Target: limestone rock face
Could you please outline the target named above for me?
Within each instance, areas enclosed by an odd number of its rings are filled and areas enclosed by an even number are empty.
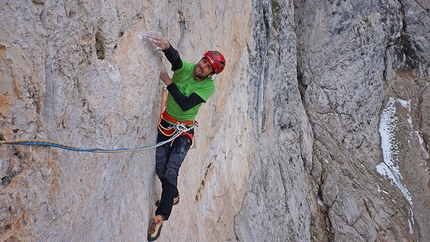
[[[318,184],[320,189],[313,194],[321,200],[321,212],[327,216],[326,223],[313,223],[317,231],[330,227],[325,239],[340,241],[420,241],[429,239],[429,195],[428,146],[426,120],[423,108],[429,101],[426,95],[429,78],[429,59],[425,57],[430,53],[429,42],[429,1],[336,1],[328,3],[296,1],[296,32],[298,40],[298,77],[306,111],[313,130],[315,141],[313,145],[313,165],[310,178],[314,190]],[[407,105],[394,105],[388,121],[384,115],[393,99]],[[319,241],[320,232],[312,237]],[[387,132],[390,138],[385,143]],[[387,120],[389,124],[385,130]]]
[[[160,70],[170,71],[169,63],[144,36],[149,29],[162,33],[187,61],[197,62],[206,50],[217,49],[227,58],[227,68],[214,78],[217,87],[213,96],[200,108],[194,148],[190,150],[179,174],[180,203],[174,207],[171,218],[164,224],[160,241],[427,241],[430,237],[430,189],[429,185],[430,101],[429,77],[430,73],[430,2],[425,0],[341,1],[266,0],[240,1],[137,1],[3,0],[0,4],[0,131],[5,139],[44,139],[79,147],[132,148],[155,144],[163,84],[158,77]],[[118,153],[96,153],[74,152],[51,147],[0,145],[0,241],[146,241],[147,222],[155,210],[154,202],[160,197],[161,187],[154,171],[155,149]]]

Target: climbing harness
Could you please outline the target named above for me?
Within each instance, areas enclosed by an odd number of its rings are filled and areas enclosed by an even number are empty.
[[[188,136],[192,142],[192,145],[194,145],[194,135],[188,131],[192,129],[196,126],[198,126],[198,122],[196,121],[186,121],[182,122],[174,118],[166,112],[166,100],[167,92],[168,92],[166,88],[164,88],[162,95],[162,103],[160,113],[160,117],[158,125],[158,129],[163,135],[167,137],[171,137],[173,135],[177,132],[177,130],[176,126],[182,126],[189,130],[183,132],[176,137],[184,136]],[[163,121],[163,120],[170,124],[174,124],[167,127],[163,126],[161,122]]]
[[[182,136],[188,136],[192,142],[191,146],[193,147],[195,145],[194,140],[194,135],[188,131],[192,129],[196,126],[198,126],[198,125],[197,121],[189,121],[181,123],[170,116],[167,112],[163,112],[161,116],[160,120],[158,124],[158,129],[164,136],[169,137],[170,137],[176,134],[178,130],[177,131],[177,126],[185,127],[187,131],[184,131],[173,139],[170,138],[173,142],[175,138]],[[167,127],[163,126],[162,123],[163,119],[166,123],[172,122],[170,123],[174,123],[174,125],[170,125]]]
[[[47,140],[28,139],[18,140],[3,140],[3,136],[1,134],[0,145],[8,145],[41,146],[53,147],[76,152],[108,153],[114,153],[135,152],[139,151],[158,147],[175,140],[178,137],[182,135],[191,135],[188,131],[194,128],[194,121],[191,125],[188,123],[174,122],[174,124],[165,129],[161,124],[161,118],[166,118],[162,113],[168,113],[164,111],[166,106],[165,96],[168,90],[164,88],[162,96],[162,101],[160,119],[158,126],[159,129],[163,134],[169,132],[170,134],[165,136],[170,137],[168,140],[163,141],[151,146],[142,146],[135,148],[115,148],[111,149],[99,148],[81,148]],[[160,128],[164,129],[163,133]]]

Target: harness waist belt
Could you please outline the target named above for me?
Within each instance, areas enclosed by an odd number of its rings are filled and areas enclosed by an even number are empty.
[[[174,118],[167,113],[167,111],[164,111],[161,115],[161,119],[163,119],[174,124],[178,123],[182,123],[184,125],[188,127],[194,125],[195,122],[190,120],[191,121],[186,121],[182,122]]]

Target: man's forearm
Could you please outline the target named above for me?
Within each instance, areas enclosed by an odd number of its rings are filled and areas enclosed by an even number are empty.
[[[183,64],[178,51],[171,45],[168,48],[164,50],[163,51],[166,57],[171,64],[172,66],[172,70],[174,71],[181,68]]]
[[[175,84],[176,83],[171,83],[171,84],[167,86],[167,89],[177,103],[183,111],[186,111],[203,102],[205,101],[200,97],[200,96],[193,92],[189,97],[186,96],[181,93]]]

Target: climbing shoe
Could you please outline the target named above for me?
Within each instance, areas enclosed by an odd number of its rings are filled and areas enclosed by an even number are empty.
[[[162,220],[158,218],[156,217],[158,216],[155,216],[151,218],[148,225],[148,233],[147,237],[148,241],[153,241],[157,240],[160,235],[162,227]]]
[[[173,205],[177,205],[179,203],[180,197],[178,196],[179,197],[175,197],[173,200]],[[161,202],[161,200],[157,200],[155,203],[155,206],[159,207]]]

